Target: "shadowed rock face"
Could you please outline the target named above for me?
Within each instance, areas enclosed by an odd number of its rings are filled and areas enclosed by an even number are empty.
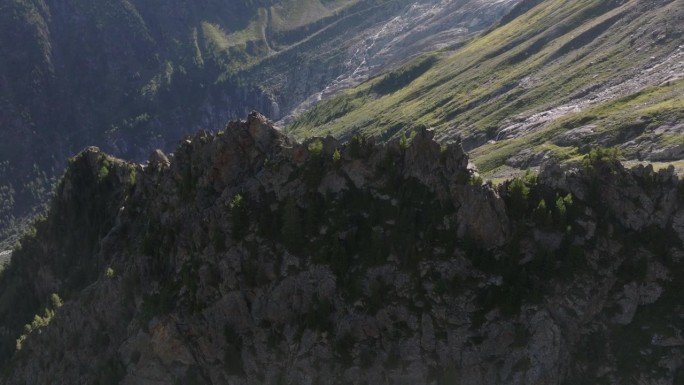
[[[627,378],[640,378],[646,383],[676,383],[681,364],[678,358],[681,309],[674,305],[680,293],[684,204],[681,182],[671,172],[624,168],[603,160],[567,171],[549,163],[538,178],[525,179],[526,191],[509,182],[498,188],[478,184],[467,168],[468,160],[459,145],[438,146],[430,130],[418,129],[412,137],[383,144],[357,137],[344,145],[331,138],[314,138],[300,144],[281,134],[262,115],[252,112],[244,122],[233,122],[216,135],[201,132],[182,141],[172,156],[155,151],[145,165],[126,164],[91,148],[75,157],[57,192],[50,212],[14,253],[14,261],[0,277],[0,339],[7,384],[80,383],[160,384],[174,383],[231,384],[296,383],[483,384],[572,384],[582,377],[620,385]],[[42,314],[52,292],[65,300],[46,324],[37,326],[23,338],[21,350],[14,352],[14,343],[34,314]],[[543,198],[548,212],[539,208]],[[644,348],[654,356],[643,357]]]

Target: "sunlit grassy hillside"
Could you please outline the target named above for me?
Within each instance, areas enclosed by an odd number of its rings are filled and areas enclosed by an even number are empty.
[[[675,126],[684,118],[683,48],[684,0],[660,1],[546,0],[512,20],[471,41],[455,52],[439,52],[430,56],[429,65],[424,65],[427,57],[419,58],[394,72],[372,80],[319,105],[293,123],[288,129],[297,136],[328,134],[343,136],[356,132],[392,137],[420,124],[431,126],[444,138],[463,137],[465,146],[473,151],[476,162],[482,171],[491,171],[525,150],[529,157],[512,162],[519,166],[527,166],[534,157],[544,153],[562,158],[570,158],[594,145],[621,145],[628,157],[645,157],[656,150],[684,145],[682,129]],[[389,89],[382,85],[392,79],[398,85]],[[663,159],[673,155],[661,153]],[[582,128],[575,136],[572,130]]]

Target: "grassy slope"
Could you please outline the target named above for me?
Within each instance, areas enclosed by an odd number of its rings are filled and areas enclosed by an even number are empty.
[[[201,20],[201,30],[206,46],[206,51],[220,63],[226,73],[232,73],[236,70],[242,70],[257,63],[265,57],[280,50],[287,49],[289,45],[280,43],[279,38],[285,38],[290,43],[298,38],[304,38],[324,26],[326,19],[334,19],[340,12],[360,2],[357,0],[338,0],[332,1],[310,0],[278,0],[268,7],[258,7],[246,25],[236,29],[229,22],[219,23],[212,23],[209,18]]]
[[[347,7],[359,2],[359,0],[339,0],[331,1],[309,0],[284,0],[271,7],[272,17],[272,27],[275,32],[286,31],[307,26],[326,17],[330,17]]]
[[[654,5],[644,1],[623,2],[592,0],[548,0],[501,27],[473,40],[452,55],[446,55],[427,71],[406,82],[406,86],[388,94],[375,93],[379,77],[320,105],[294,122],[290,128],[295,135],[330,134],[341,136],[358,130],[377,135],[391,136],[418,124],[426,124],[443,133],[461,133],[475,147],[483,145],[474,151],[475,161],[485,172],[494,169],[520,150],[533,146],[540,150],[548,150],[562,157],[572,157],[578,148],[558,148],[547,141],[569,129],[590,123],[596,124],[604,142],[621,142],[621,128],[647,114],[649,122],[666,123],[684,118],[684,82],[676,81],[659,86],[621,90],[625,97],[588,105],[583,109],[546,122],[516,138],[487,144],[487,140],[496,138],[499,131],[524,117],[565,104],[592,90],[623,82],[632,76],[636,68],[647,67],[647,63],[670,54],[681,41],[682,27],[676,22],[684,12],[683,1],[670,1]]]

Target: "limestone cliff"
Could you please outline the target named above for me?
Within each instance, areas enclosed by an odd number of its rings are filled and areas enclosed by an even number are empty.
[[[531,174],[498,187],[482,183],[472,171],[459,143],[440,146],[427,128],[384,145],[356,135],[346,145],[331,138],[314,138],[299,144],[280,133],[262,116],[253,112],[245,122],[233,122],[216,135],[201,132],[182,141],[172,156],[155,151],[145,165],[126,164],[91,148],[74,157],[48,214],[22,242],[0,280],[0,316],[5,384],[367,384],[545,384],[612,383],[676,384],[682,381],[681,277],[684,235],[684,187],[671,170],[624,169],[606,153],[596,153],[569,170],[550,164],[537,176]]]

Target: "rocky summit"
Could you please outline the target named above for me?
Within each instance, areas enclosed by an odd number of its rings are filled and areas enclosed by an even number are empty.
[[[484,182],[471,168],[459,142],[438,144],[430,130],[421,127],[386,144],[356,134],[346,144],[329,137],[296,142],[279,132],[262,116],[254,112],[244,121],[233,122],[215,135],[203,131],[181,142],[173,155],[155,151],[144,165],[123,162],[90,147],[72,159],[47,213],[21,241],[0,278],[0,360],[4,384],[627,384],[681,384],[684,380],[684,347],[681,296],[684,266],[684,185],[670,168],[656,172],[650,167],[623,168],[611,150],[595,150],[574,164],[546,163],[538,175],[530,173],[497,186]]]

